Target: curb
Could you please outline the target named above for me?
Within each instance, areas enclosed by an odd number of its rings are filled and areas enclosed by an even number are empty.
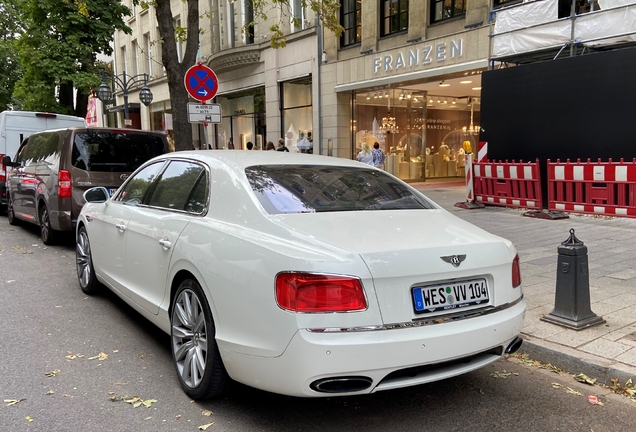
[[[611,380],[618,378],[621,386],[630,379],[636,382],[636,367],[628,365],[609,359],[578,351],[576,349],[547,341],[534,339],[530,336],[522,333],[523,343],[518,352],[527,354],[532,359],[558,367],[572,374],[584,373],[591,378],[596,378],[598,383],[608,385],[612,385]]]

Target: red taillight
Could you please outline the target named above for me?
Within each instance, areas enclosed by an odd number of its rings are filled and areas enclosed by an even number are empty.
[[[521,276],[519,261],[519,257],[517,253],[514,259],[512,265],[512,286],[515,288],[521,285],[522,281]]]
[[[281,308],[296,312],[341,312],[365,310],[367,305],[363,289],[359,279],[341,276],[320,275],[303,273],[280,273],[276,279],[276,299]]]
[[[71,198],[72,194],[71,179],[71,175],[69,171],[65,170],[60,170],[58,174],[58,198]]]
[[[0,154],[0,182],[2,182],[6,181],[6,173],[5,168],[2,162],[2,158],[4,157],[4,154]]]

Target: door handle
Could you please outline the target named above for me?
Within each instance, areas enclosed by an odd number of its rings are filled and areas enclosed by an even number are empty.
[[[163,248],[167,249],[170,249],[171,247],[171,243],[169,240],[165,239],[161,239],[160,241],[159,239],[159,243]]]
[[[124,223],[119,223],[114,226],[120,231],[123,232],[126,230],[126,227]]]

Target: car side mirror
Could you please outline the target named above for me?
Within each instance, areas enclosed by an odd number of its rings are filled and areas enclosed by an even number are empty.
[[[89,203],[100,203],[108,201],[109,197],[108,191],[103,187],[95,187],[85,191],[83,195],[85,201]]]
[[[10,156],[7,155],[2,158],[2,165],[4,165],[6,167],[18,167],[22,165],[18,162],[11,162],[11,160]]]

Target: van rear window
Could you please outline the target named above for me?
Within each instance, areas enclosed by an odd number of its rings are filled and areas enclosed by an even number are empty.
[[[160,137],[147,134],[116,132],[94,132],[83,132],[75,134],[72,156],[72,165],[77,168],[88,171],[105,172],[132,172],[145,162],[150,159],[166,152],[164,140]]]

